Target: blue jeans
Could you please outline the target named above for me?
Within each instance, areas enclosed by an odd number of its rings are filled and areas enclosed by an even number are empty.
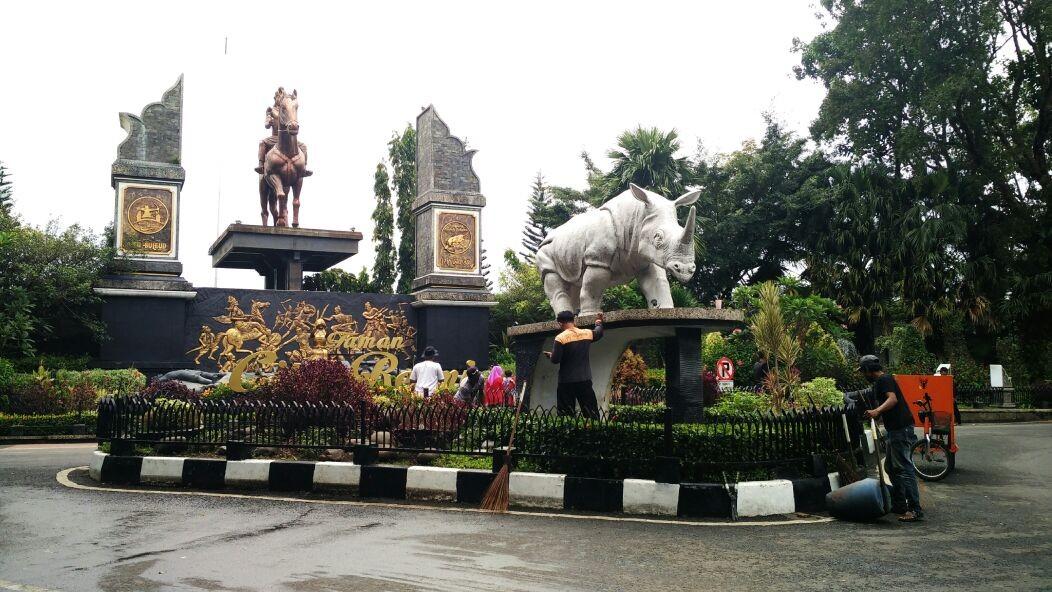
[[[913,425],[903,428],[887,430],[887,461],[886,465],[892,485],[892,507],[897,508],[904,508],[914,511],[921,511],[918,484],[914,465],[911,456],[911,448],[917,440]]]

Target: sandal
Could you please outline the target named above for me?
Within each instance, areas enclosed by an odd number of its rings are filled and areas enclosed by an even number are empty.
[[[912,522],[921,521],[923,518],[923,514],[916,512],[912,511],[908,511],[898,517],[899,522]]]

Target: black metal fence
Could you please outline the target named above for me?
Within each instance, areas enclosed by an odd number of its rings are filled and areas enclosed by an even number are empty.
[[[363,459],[373,459],[379,451],[450,454],[479,457],[498,457],[508,442],[514,418],[514,409],[411,404],[390,406],[360,405],[308,405],[268,402],[184,401],[125,398],[105,398],[99,405],[97,438],[117,446],[141,445],[213,451],[220,446],[261,447],[352,450]],[[670,470],[685,480],[720,480],[725,473],[788,475],[807,472],[813,454],[831,455],[848,450],[843,411],[834,407],[801,411],[737,417],[708,417],[699,423],[674,424],[668,412],[661,421],[644,420],[628,421],[607,415],[595,420],[579,416],[559,416],[552,410],[536,409],[522,412],[516,436],[514,458],[518,469],[601,477],[670,478]]]
[[[653,386],[638,386],[617,388],[610,391],[609,396],[609,400],[610,404],[619,405],[637,405],[664,404],[666,397],[666,388],[664,384]]]
[[[959,405],[966,407],[994,407],[1013,406],[1027,408],[1052,408],[1052,385],[1045,384],[1040,385],[1024,386],[1012,388],[972,388],[960,387],[955,389],[955,398]]]

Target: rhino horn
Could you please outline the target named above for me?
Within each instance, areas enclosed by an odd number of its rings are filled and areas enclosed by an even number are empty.
[[[675,205],[678,207],[683,207],[691,205],[696,202],[702,192],[700,190],[696,190],[684,194],[675,201]]]
[[[682,243],[687,244],[691,243],[695,232],[696,220],[696,207],[692,206],[689,212],[683,234],[681,240]]]
[[[649,199],[647,194],[645,190],[633,183],[630,183],[629,185],[632,195],[638,200],[645,204],[649,204]]]

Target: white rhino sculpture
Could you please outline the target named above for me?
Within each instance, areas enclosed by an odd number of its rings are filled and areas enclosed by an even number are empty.
[[[701,191],[688,192],[674,201],[631,184],[629,189],[603,204],[600,208],[579,214],[549,233],[536,252],[536,261],[547,297],[555,313],[566,310],[587,314],[599,312],[604,288],[637,279],[650,308],[673,308],[673,303],[666,271],[682,282],[690,281],[695,271],[694,238],[696,210],[692,205],[684,228],[678,225],[676,207],[694,204]]]

